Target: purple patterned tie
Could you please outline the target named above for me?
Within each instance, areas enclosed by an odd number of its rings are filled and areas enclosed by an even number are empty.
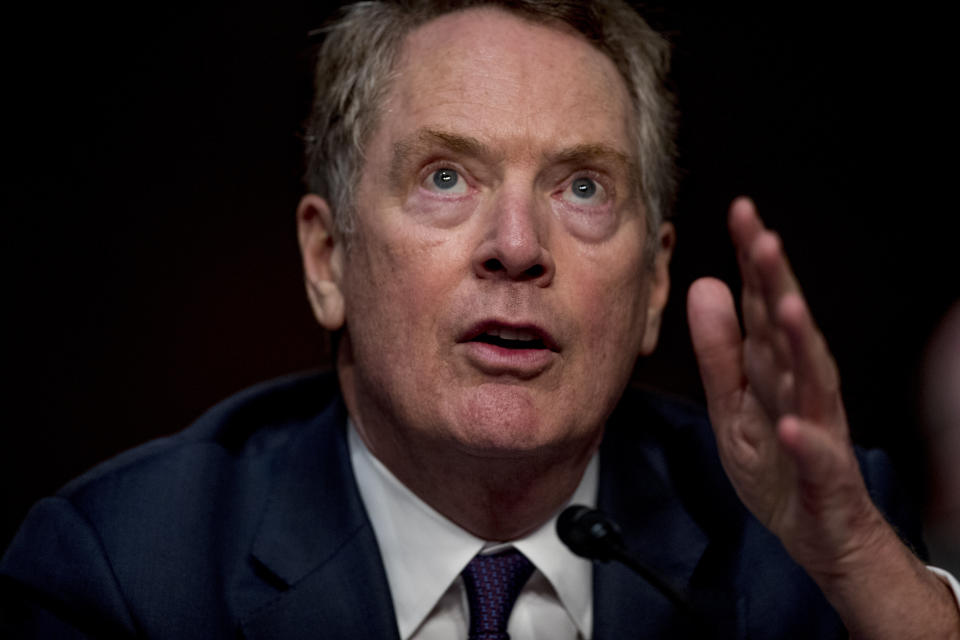
[[[532,563],[521,553],[514,548],[501,553],[490,555],[476,555],[462,572],[470,610],[470,622],[468,640],[510,640],[506,630],[509,617],[517,597],[534,570]]]

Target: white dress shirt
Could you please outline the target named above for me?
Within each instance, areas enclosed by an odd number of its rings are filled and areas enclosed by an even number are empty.
[[[445,640],[468,637],[469,609],[460,573],[476,554],[496,552],[512,546],[522,552],[537,568],[521,592],[509,620],[508,631],[514,640],[589,640],[592,628],[592,563],[573,554],[559,539],[555,531],[556,519],[563,507],[543,526],[523,538],[507,544],[485,541],[474,536],[440,514],[410,491],[368,450],[350,421],[348,443],[352,465],[362,499],[372,524],[381,554],[402,640]],[[569,504],[595,505],[598,485],[598,455],[593,456]]]

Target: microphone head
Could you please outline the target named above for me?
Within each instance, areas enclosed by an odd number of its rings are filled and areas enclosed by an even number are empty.
[[[557,532],[559,537],[570,550],[577,555],[592,560],[607,561],[617,558],[623,549],[621,534],[618,526],[598,510],[581,505],[571,505],[562,512],[557,521]]]

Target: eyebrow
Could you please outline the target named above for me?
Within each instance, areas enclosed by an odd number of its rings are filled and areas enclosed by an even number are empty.
[[[557,152],[545,154],[545,158],[549,163],[564,164],[588,164],[600,161],[606,164],[623,166],[629,175],[633,175],[637,166],[628,155],[609,145],[588,143],[575,145]]]
[[[477,139],[473,137],[426,128],[417,131],[415,135],[401,140],[394,144],[394,161],[403,161],[413,152],[419,149],[438,146],[443,147],[455,152],[471,155],[491,155],[489,148]]]
[[[393,154],[390,173],[391,180],[395,185],[402,181],[402,170],[411,156],[439,147],[460,155],[483,158],[492,158],[498,155],[488,146],[474,137],[427,128],[418,130],[413,136],[400,140],[393,145]],[[554,152],[546,152],[543,156],[548,164],[589,164],[600,163],[624,168],[629,178],[638,175],[636,163],[628,155],[609,145],[598,143],[582,143]]]

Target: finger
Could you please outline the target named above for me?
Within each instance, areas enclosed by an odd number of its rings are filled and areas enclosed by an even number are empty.
[[[767,310],[766,302],[761,290],[755,286],[751,286],[745,283],[741,296],[741,301],[745,331],[748,335],[763,339],[768,339],[774,328]]]
[[[732,294],[725,284],[713,278],[701,278],[693,283],[688,292],[687,304],[688,320],[694,349],[711,413],[717,409],[725,416],[736,409],[743,386],[742,353],[742,340]]]
[[[794,375],[792,370],[783,366],[770,343],[747,335],[744,341],[743,354],[743,369],[752,391],[756,396],[770,421],[774,423],[782,414],[795,412],[795,395],[793,387]]]
[[[755,205],[749,198],[739,197],[731,204],[728,217],[728,227],[734,247],[743,282],[745,293],[752,290],[760,292],[760,281],[754,265],[750,261],[751,248],[757,236],[765,230],[757,213]]]
[[[790,266],[779,238],[775,233],[763,229],[752,203],[746,202],[731,211],[731,229],[739,233],[739,242],[751,242],[745,258],[745,271],[756,279],[749,291],[745,285],[744,312],[748,341],[755,340],[767,341],[783,371],[779,381],[789,380],[790,385],[782,385],[776,396],[781,411],[796,412],[802,417],[835,425],[844,424],[839,396],[839,383],[835,364],[820,333],[815,324],[803,299],[798,282]],[[747,366],[747,372],[753,384],[771,386],[774,375],[768,362],[766,367]],[[771,393],[767,393],[764,404],[769,407]],[[792,388],[792,399],[782,392]]]
[[[753,241],[764,228],[757,212],[756,207],[752,200],[746,197],[737,197],[730,206],[728,221],[728,227],[736,249],[738,256],[748,254]]]
[[[805,302],[797,292],[785,295],[778,308],[778,321],[788,338],[794,361],[794,389],[796,410],[802,418],[835,426],[844,424],[839,388],[839,376],[835,362],[820,331],[816,326]]]
[[[775,234],[766,230],[757,212],[755,204],[749,198],[739,197],[731,204],[728,223],[743,281],[742,304],[745,330],[748,336],[761,340],[769,340],[779,363],[785,368],[790,368],[790,349],[784,337],[777,335],[773,309],[770,305],[768,294],[769,283],[765,282],[765,274],[761,269],[764,265],[758,262],[758,258],[769,259],[768,253],[771,249],[770,242],[778,242]],[[778,244],[774,250],[779,251]]]
[[[778,236],[765,228],[757,212],[755,204],[749,198],[739,197],[731,205],[728,223],[746,285],[766,294],[781,292],[799,287],[789,267]]]
[[[779,236],[773,232],[766,230],[757,235],[751,248],[749,260],[754,267],[758,279],[759,287],[772,323],[776,321],[776,311],[783,296],[792,293],[800,294],[800,288],[787,259]]]
[[[779,362],[785,370],[793,369],[793,352],[776,315],[779,305],[784,296],[790,294],[800,294],[799,285],[790,267],[778,236],[772,232],[764,230],[755,237],[749,259],[754,268],[758,281],[759,292],[754,295],[762,298],[762,302],[757,304],[765,315],[764,320],[754,319],[758,326],[757,334],[770,341]],[[761,316],[761,311],[755,311],[756,316]]]
[[[759,291],[745,286],[742,296],[742,304],[745,334],[748,341],[752,341],[761,345],[774,356],[774,361],[781,370],[788,371],[792,368],[792,353],[787,339],[772,312],[768,307],[766,297]]]

